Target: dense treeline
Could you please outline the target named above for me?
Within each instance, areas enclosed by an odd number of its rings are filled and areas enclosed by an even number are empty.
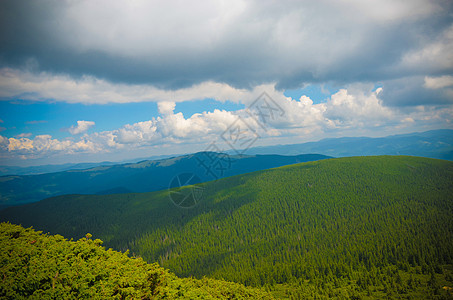
[[[122,250],[129,249],[149,262],[156,262],[180,276],[210,277],[238,282],[251,286],[265,286],[281,297],[331,297],[348,298],[373,296],[379,298],[399,296],[422,298],[451,296],[453,252],[453,163],[434,159],[383,156],[333,159],[290,166],[232,177],[203,184],[203,200],[194,209],[181,209],[174,206],[168,198],[167,190],[153,193],[104,196],[74,196],[49,199],[39,203],[4,211],[0,215],[4,219],[71,237],[80,237],[86,232],[91,232],[106,241],[106,245]]]
[[[0,299],[7,299],[187,299],[236,299],[240,298],[261,299],[273,299],[269,293],[255,288],[248,288],[236,283],[204,278],[200,280],[189,278],[182,279],[155,264],[148,264],[140,258],[131,258],[127,254],[105,249],[99,239],[91,240],[92,235],[88,233],[86,237],[76,242],[67,240],[58,235],[54,236],[44,235],[30,228],[26,229],[19,226],[7,223],[0,223],[0,268],[2,277],[0,281]]]

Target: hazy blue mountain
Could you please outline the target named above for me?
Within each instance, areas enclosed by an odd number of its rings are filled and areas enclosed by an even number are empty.
[[[248,155],[261,154],[296,155],[307,153],[318,153],[335,157],[350,156],[373,155],[409,155],[443,159],[453,160],[453,130],[445,129],[424,132],[389,136],[381,138],[359,137],[346,137],[325,139],[315,142],[310,142],[298,144],[281,145],[258,147],[248,149],[243,153]],[[175,156],[182,156],[186,154],[178,155],[164,155],[133,159],[125,161],[117,162],[70,163],[57,165],[46,165],[25,167],[11,166],[0,166],[0,176],[9,175],[33,175],[83,169],[93,168],[99,166],[108,166],[127,163],[134,163],[146,160],[153,160],[169,158]],[[229,154],[235,154],[234,151],[230,151]]]
[[[38,201],[53,196],[68,194],[108,194],[138,192],[147,192],[165,189],[169,187],[174,177],[180,174],[194,174],[191,183],[199,183],[229,176],[302,162],[324,159],[329,157],[323,155],[309,154],[293,156],[267,155],[232,156],[211,152],[201,152],[193,154],[158,160],[147,160],[136,163],[106,166],[100,166],[88,169],[68,171],[35,175],[16,175],[0,177],[0,207],[4,207],[14,205]]]
[[[96,167],[102,165],[113,165],[119,163],[104,161],[105,162],[93,163],[73,163],[44,165],[24,167],[16,166],[0,166],[0,176],[11,175],[34,175],[48,173],[67,171],[67,170],[86,169]]]
[[[324,139],[316,142],[310,142],[299,144],[269,146],[265,147],[257,147],[247,150],[246,154],[266,154],[295,155],[303,153],[318,153],[335,157],[358,156],[381,155],[408,155],[442,159],[453,160],[453,130],[444,129],[424,132],[389,136],[380,138],[360,137],[348,137]]]
[[[108,166],[121,164],[128,163],[134,163],[145,160],[152,160],[168,158],[175,155],[160,155],[144,158],[138,158],[121,161],[112,162],[110,161],[97,162],[79,163],[52,164],[46,165],[30,166],[26,167],[14,166],[0,166],[0,176],[11,175],[35,175],[49,173],[61,172],[71,170],[78,170],[92,168],[100,166]]]

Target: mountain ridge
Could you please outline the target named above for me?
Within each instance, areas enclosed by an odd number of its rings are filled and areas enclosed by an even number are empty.
[[[68,194],[108,194],[117,192],[149,192],[168,188],[173,178],[182,173],[193,173],[197,175],[197,182],[202,182],[239,174],[300,162],[329,158],[328,156],[313,154],[306,154],[293,156],[271,155],[229,155],[212,152],[201,152],[157,160],[147,160],[136,163],[127,163],[119,165],[105,166],[97,166],[89,169],[77,170],[70,170],[62,172],[22,176],[16,175],[0,177],[0,207],[15,205],[38,201],[53,196]]]
[[[281,144],[270,146],[259,146],[246,149],[245,154],[265,154],[292,155],[308,153],[317,153],[324,154],[325,149],[318,149],[318,152],[308,151],[301,149],[305,146],[327,142],[341,141],[343,139],[360,140],[363,142],[365,138],[370,141],[377,140],[400,138],[417,137],[422,138],[437,136],[439,142],[448,141],[447,145],[438,153],[435,151],[420,153],[421,152],[403,153],[398,153],[395,151],[385,154],[392,155],[410,155],[452,160],[453,158],[453,129],[438,129],[426,131],[391,135],[383,137],[369,137],[365,136],[357,137],[349,137],[327,138],[316,141],[294,144]],[[144,158],[137,158],[124,161],[112,162],[107,161],[103,162],[73,163],[58,165],[45,165],[25,167],[5,166],[0,166],[0,176],[13,175],[33,175],[56,172],[66,171],[72,169],[84,169],[97,166],[110,165],[118,165],[130,163],[135,163],[150,160],[157,160],[186,155],[190,155],[192,153],[182,153],[184,154],[161,155]],[[372,152],[367,155],[379,155],[383,153]],[[362,155],[356,152],[354,155],[350,154],[347,156],[353,156]],[[284,150],[284,148],[297,148],[294,150]],[[340,155],[329,154],[334,157],[340,157]],[[235,151],[226,152],[235,155]],[[278,152],[279,147],[283,149]]]
[[[417,132],[405,134],[400,134],[374,138],[375,137],[350,137],[326,138],[318,141],[305,143],[256,147],[248,149],[246,153],[253,154],[260,154],[277,153],[283,155],[295,155],[301,153],[318,153],[334,157],[386,155],[408,155],[442,159],[453,160],[453,130],[449,129],[440,129],[421,132]]]

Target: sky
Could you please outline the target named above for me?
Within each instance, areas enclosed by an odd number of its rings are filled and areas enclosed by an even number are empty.
[[[380,136],[453,127],[453,1],[444,0],[378,0],[265,1],[110,1],[5,0],[0,2],[0,165],[29,165],[105,161],[119,161],[142,157],[196,152],[206,150],[242,150],[255,146],[302,143],[330,137],[353,136]]]

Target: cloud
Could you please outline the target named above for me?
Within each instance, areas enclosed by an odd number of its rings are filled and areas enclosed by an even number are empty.
[[[73,78],[68,75],[55,74],[44,72],[36,73],[16,69],[6,68],[0,69],[0,99],[7,100],[17,98],[38,101],[45,101],[50,99],[54,101],[62,101],[72,103],[99,104],[114,103],[123,103],[153,101],[156,102],[178,102],[210,98],[218,100],[222,102],[228,100],[235,102],[239,102],[249,91],[242,89],[237,89],[226,84],[211,82],[206,82],[187,88],[183,88],[172,91],[163,90],[147,84],[117,84],[104,80],[98,79],[92,76],[83,76],[78,79]],[[34,122],[45,122],[43,121],[31,121]]]
[[[116,84],[149,85],[162,90],[186,88],[208,82],[214,82],[240,89],[276,82],[278,90],[299,87],[305,83],[332,81],[342,83],[361,81],[382,81],[397,77],[408,77],[422,74],[428,76],[451,73],[453,69],[451,16],[452,2],[439,0],[393,1],[324,0],[320,1],[257,1],[249,0],[183,2],[157,1],[112,2],[108,1],[41,1],[25,2],[9,0],[0,2],[0,44],[1,66],[13,69],[27,69],[36,74],[61,74],[80,81],[99,80]],[[108,97],[103,93],[86,97]],[[60,93],[68,87],[62,86]]]
[[[327,102],[325,116],[330,120],[334,122],[335,126],[360,127],[375,127],[384,125],[393,120],[395,114],[389,108],[384,106],[381,99],[377,96],[382,92],[382,87],[373,92],[371,90],[372,87],[350,86],[348,90],[342,89],[335,94],[331,96],[331,101]]]
[[[172,114],[175,108],[176,104],[173,102],[158,102],[158,109],[159,113],[163,115]]]
[[[95,125],[95,122],[91,121],[86,121],[80,120],[82,121],[77,121],[77,126],[72,126],[67,130],[73,135],[75,135],[86,132],[88,129]]]
[[[119,129],[112,132],[113,138],[113,142],[121,144],[141,144],[141,143],[145,144],[157,139],[155,134],[157,129],[154,120],[149,120],[151,121],[140,122],[130,125],[128,124]]]
[[[0,4],[0,100],[22,99],[37,101],[62,101],[70,103],[99,104],[153,101],[158,103],[162,114],[172,114],[170,103],[211,98],[222,102],[227,100],[238,103],[249,103],[258,95],[254,92],[265,86],[271,86],[280,91],[291,88],[298,88],[308,83],[328,83],[343,89],[357,83],[378,83],[384,88],[380,98],[386,106],[444,105],[453,103],[453,89],[442,82],[453,76],[453,27],[451,20],[452,2],[439,0],[390,1],[326,0],[316,2],[304,1],[275,2],[271,1],[236,0],[225,2],[176,3],[171,1],[106,2],[77,1],[73,2],[49,1],[35,1],[28,3],[6,0]],[[313,118],[318,120],[320,107],[316,107]],[[300,104],[292,103],[293,108],[301,109]]]
[[[33,135],[31,134],[33,133],[23,133],[19,134],[14,137],[19,138],[27,137],[27,138]]]
[[[24,123],[26,124],[31,124],[29,125],[37,124],[46,123],[49,121],[43,120],[31,120],[33,121],[28,121]]]
[[[452,87],[453,85],[453,76],[445,75],[444,76],[436,77],[428,77],[428,76],[424,78],[424,87],[430,89],[441,89],[447,87]]]
[[[453,94],[449,85],[448,87],[449,76],[432,77],[424,76],[413,76],[411,77],[407,77],[394,79],[382,82],[383,88],[382,94],[380,95],[385,105],[392,106],[408,106],[429,105],[433,106],[440,105],[449,105],[453,104]]]
[[[157,118],[156,121],[157,131],[163,138],[172,140],[177,139],[186,139],[191,140],[194,142],[212,139],[214,135],[220,135],[231,124],[236,120],[240,112],[230,112],[228,111],[215,109],[213,112],[209,112],[197,113],[186,119],[182,113],[175,114]]]
[[[437,74],[447,72],[451,73],[453,66],[453,26],[450,21],[444,28],[432,36],[419,34],[420,41],[418,46],[406,52],[402,57],[401,64],[398,66],[405,70]]]
[[[23,138],[16,139],[14,138],[9,138],[8,141],[8,151],[23,150],[29,150],[33,149],[33,141],[29,140],[31,139]]]
[[[8,147],[9,141],[7,140],[9,139],[0,135],[0,148],[2,151],[6,151]]]
[[[409,106],[386,106],[382,98],[385,88],[376,88],[369,84],[352,84],[333,94],[324,102],[315,104],[310,98],[304,95],[297,99],[287,97],[273,85],[260,86],[261,90],[252,90],[244,101],[249,105],[253,103],[264,89],[275,104],[279,106],[284,113],[267,117],[264,128],[258,115],[249,114],[247,108],[231,111],[215,109],[209,112],[196,113],[187,117],[181,112],[174,113],[175,103],[162,101],[159,105],[160,116],[147,121],[124,125],[119,128],[109,131],[86,133],[80,136],[57,140],[49,135],[38,135],[32,139],[26,134],[11,138],[0,136],[0,148],[3,156],[31,158],[47,157],[59,154],[69,155],[77,153],[97,153],[104,154],[124,150],[148,149],[152,147],[173,147],[179,144],[194,145],[198,151],[204,150],[210,143],[217,141],[223,143],[221,137],[232,124],[242,124],[241,129],[256,132],[263,143],[267,141],[291,143],[316,139],[320,136],[344,134],[348,132],[352,134],[376,132],[381,135],[394,134],[396,130],[408,128],[423,130],[438,128],[450,128],[453,117],[453,108],[449,106],[431,106],[427,105]],[[73,134],[85,132],[95,122],[79,121],[77,125],[72,127]],[[223,149],[230,147],[224,143]]]
[[[74,141],[69,139],[62,140],[54,139],[49,135],[37,135],[33,140],[26,137],[16,138],[7,138],[0,135],[0,149],[9,153],[10,153],[10,157],[15,157],[19,156],[23,159],[31,159],[45,156],[48,157],[58,153],[71,154],[84,152],[87,153],[92,153],[102,151],[104,150],[97,147],[92,141],[82,138],[78,141]]]

